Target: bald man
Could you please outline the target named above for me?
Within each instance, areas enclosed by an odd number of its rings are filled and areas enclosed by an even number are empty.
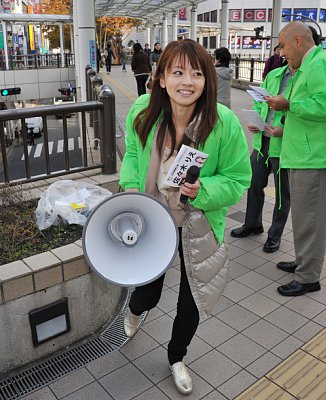
[[[281,168],[288,168],[289,176],[295,256],[295,261],[278,263],[277,267],[282,270],[295,273],[295,279],[291,282],[276,289],[282,296],[299,296],[309,292],[319,291],[321,287],[319,282],[325,256],[326,242],[326,77],[326,55],[321,46],[317,47],[314,43],[310,29],[301,22],[295,21],[286,25],[279,34],[279,45],[281,49],[281,55],[286,58],[289,66],[297,69],[293,79],[292,89],[288,99],[281,96],[276,96],[266,99],[272,110],[286,110],[281,153],[280,160]]]

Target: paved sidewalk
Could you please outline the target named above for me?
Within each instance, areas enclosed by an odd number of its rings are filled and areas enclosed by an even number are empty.
[[[313,346],[303,346],[326,327],[326,276],[324,267],[321,283],[323,290],[297,298],[288,298],[278,295],[276,287],[292,279],[292,275],[278,270],[274,265],[279,261],[292,260],[294,255],[291,216],[287,223],[279,251],[271,254],[262,252],[262,246],[267,237],[266,233],[270,225],[274,203],[273,181],[267,189],[263,218],[265,233],[242,239],[230,238],[230,230],[243,222],[246,205],[246,197],[229,209],[225,238],[229,245],[230,265],[229,283],[212,316],[201,324],[185,358],[194,382],[194,392],[186,397],[176,391],[168,367],[166,351],[176,310],[179,276],[178,262],[167,272],[162,297],[157,308],[151,311],[137,335],[121,349],[97,360],[28,396],[24,400],[163,400],[168,399],[215,400],[234,399],[257,381],[265,385],[274,385],[281,394],[277,397],[250,394],[240,398],[261,400],[302,398],[309,400],[326,399],[325,385],[326,367],[326,349],[325,336],[319,341],[322,349],[318,354],[307,351]],[[102,72],[104,82],[111,86],[116,95],[116,112],[123,123],[132,102],[136,97],[136,82],[130,71],[123,73],[120,66],[113,66],[111,75]],[[301,375],[310,377],[308,384],[318,375],[321,380],[315,392],[309,391],[304,395],[290,382],[280,380],[292,367],[280,369],[279,378],[267,374],[296,351],[309,358],[301,369]],[[251,101],[246,92],[232,88],[232,107],[242,122],[241,108],[251,108]],[[308,375],[312,370],[308,363],[312,358],[318,365],[318,374]],[[297,361],[291,361],[293,365],[302,365]],[[245,131],[249,141],[251,135]],[[282,390],[287,387],[287,392]]]

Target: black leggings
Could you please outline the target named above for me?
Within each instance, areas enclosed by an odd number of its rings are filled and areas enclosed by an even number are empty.
[[[148,79],[148,75],[138,75],[136,76],[135,76],[137,84],[137,88],[138,96],[140,96],[144,94],[146,94],[146,83]]]
[[[168,358],[170,365],[175,363],[181,361],[187,352],[187,347],[190,343],[197,329],[199,322],[199,313],[190,289],[185,269],[181,238],[180,234],[179,251],[181,266],[181,276],[177,308],[177,313],[173,325],[171,340],[168,345]],[[148,311],[155,307],[159,301],[161,295],[165,274],[153,282],[135,289],[131,296],[129,306],[132,313],[136,315],[141,315],[144,311]],[[181,227],[178,232],[181,233]]]

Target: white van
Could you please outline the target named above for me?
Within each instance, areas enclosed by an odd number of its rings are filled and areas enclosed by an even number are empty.
[[[27,129],[27,131],[33,127],[34,137],[40,137],[43,131],[43,121],[42,117],[32,117],[30,118],[26,118],[25,121]]]

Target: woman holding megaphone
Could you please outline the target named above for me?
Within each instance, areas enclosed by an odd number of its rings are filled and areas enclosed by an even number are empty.
[[[126,124],[126,150],[120,173],[120,184],[127,191],[140,191],[154,196],[168,207],[174,216],[179,229],[180,237],[179,251],[180,259],[180,284],[176,316],[174,320],[171,339],[168,345],[168,359],[175,385],[181,393],[186,394],[192,392],[192,381],[183,359],[197,328],[201,317],[207,317],[216,303],[226,285],[228,260],[226,245],[224,241],[225,218],[228,207],[238,202],[245,191],[250,185],[251,171],[247,142],[238,119],[233,112],[223,105],[217,104],[216,75],[211,58],[204,48],[193,40],[187,40],[170,42],[161,54],[153,80],[152,93],[141,96],[136,100],[128,114]],[[163,182],[168,170],[182,144],[195,148],[209,155],[200,170],[200,175],[192,184],[188,179],[178,188],[168,186]],[[127,336],[131,337],[135,334],[141,314],[155,307],[160,298],[164,280],[164,274],[153,282],[136,288],[131,296],[128,312],[123,323]],[[180,194],[189,197],[186,203],[180,202]]]

